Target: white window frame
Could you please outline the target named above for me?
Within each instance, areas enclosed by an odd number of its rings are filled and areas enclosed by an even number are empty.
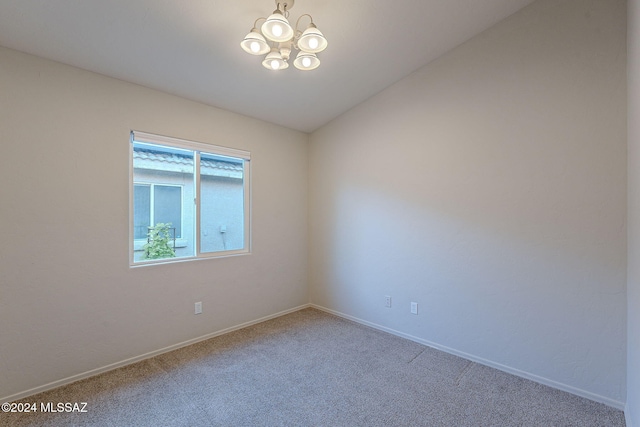
[[[251,254],[251,155],[248,151],[214,145],[132,130],[130,134],[129,149],[129,250],[130,267],[181,262],[195,260],[208,259],[247,254]],[[134,235],[133,190],[135,184],[146,184],[146,182],[134,182],[133,149],[133,142],[153,144],[194,151],[194,174],[195,196],[194,203],[195,215],[194,250],[195,254],[191,256],[153,260],[146,260],[134,261],[135,242]],[[244,244],[242,249],[200,253],[200,245],[201,228],[200,195],[201,190],[200,181],[200,152],[222,157],[227,157],[244,160],[243,177],[244,213]],[[180,219],[184,223],[184,210]],[[182,239],[186,238],[183,231]],[[184,198],[184,189],[181,190]]]

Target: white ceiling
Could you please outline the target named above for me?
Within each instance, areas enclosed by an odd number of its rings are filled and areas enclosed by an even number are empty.
[[[292,25],[301,14],[309,13],[329,42],[328,48],[318,55],[322,62],[318,69],[304,73],[292,67],[274,73],[261,67],[262,58],[246,54],[239,45],[257,18],[268,16],[275,8],[275,0],[220,1],[216,0],[0,0],[0,45],[149,87],[302,131],[310,132],[533,1],[525,0],[297,0],[290,13]]]

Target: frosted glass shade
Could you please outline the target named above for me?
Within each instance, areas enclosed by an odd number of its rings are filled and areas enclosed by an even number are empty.
[[[317,53],[323,51],[327,47],[328,43],[322,33],[318,30],[316,26],[312,23],[303,33],[298,41],[298,46],[300,50],[310,53]]]
[[[241,43],[242,49],[246,52],[253,55],[261,55],[265,54],[269,52],[270,48],[265,39],[258,31],[256,28],[253,28],[251,32],[247,34],[247,35]]]
[[[276,71],[285,69],[289,66],[288,62],[284,61],[280,53],[276,48],[272,48],[271,52],[266,56],[262,63],[265,68]]]
[[[262,34],[268,39],[275,42],[285,42],[291,40],[294,34],[294,31],[285,17],[278,9],[273,14],[268,17],[261,27]]]
[[[296,57],[294,61],[294,65],[297,69],[305,71],[312,70],[316,68],[320,65],[320,61],[315,54],[302,51],[300,51]]]

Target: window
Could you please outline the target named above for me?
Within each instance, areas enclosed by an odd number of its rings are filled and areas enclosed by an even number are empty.
[[[165,261],[174,258],[182,259],[211,257],[249,252],[249,214],[250,152],[193,142],[134,131],[131,135],[131,211],[130,216],[131,264]]]

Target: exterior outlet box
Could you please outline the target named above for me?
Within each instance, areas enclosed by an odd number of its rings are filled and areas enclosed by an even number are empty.
[[[193,314],[201,314],[202,312],[202,302],[196,302],[195,305],[195,313]]]
[[[385,296],[385,307],[390,308],[392,303],[391,296]]]
[[[415,315],[419,314],[418,313],[418,303],[416,302],[411,302],[411,313]]]

